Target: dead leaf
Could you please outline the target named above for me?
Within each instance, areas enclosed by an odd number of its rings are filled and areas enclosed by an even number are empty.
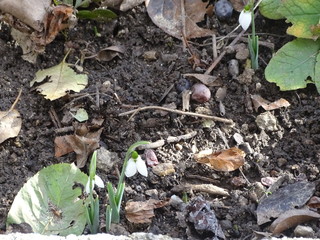
[[[274,236],[275,235],[279,234],[288,229],[311,220],[319,219],[320,218],[320,214],[317,213],[313,211],[306,209],[294,209],[285,212],[282,214],[271,224],[270,229],[270,230]]]
[[[119,56],[119,53],[123,53],[122,54],[125,52],[125,48],[122,46],[112,46],[102,49],[97,53],[93,55],[84,57],[84,59],[96,58],[99,61],[107,62],[112,60],[113,59],[117,56]]]
[[[320,198],[315,196],[314,196],[312,197],[311,197],[307,204],[310,208],[320,208]]]
[[[288,185],[275,191],[269,196],[261,201],[258,206],[256,211],[257,213],[257,222],[259,226],[265,223],[269,222],[273,219],[278,217],[285,212],[297,208],[301,208],[310,198],[313,194],[315,190],[315,183],[311,182],[296,182],[296,183]]]
[[[76,124],[75,131],[74,135],[69,135],[57,137],[55,139],[55,157],[59,157],[74,151],[76,154],[77,167],[80,168],[84,167],[87,161],[88,157],[95,149],[99,148],[100,136],[103,129],[101,128],[96,131],[90,131],[86,124]]]
[[[127,218],[129,222],[136,223],[149,223],[151,222],[151,218],[155,216],[154,211],[154,209],[163,207],[164,206],[168,204],[168,202],[166,201],[151,199],[147,201],[127,202],[125,207],[126,217]]]
[[[30,82],[30,86],[32,86],[36,83],[42,83],[35,88],[43,94],[41,95],[45,95],[45,98],[51,100],[51,101],[57,99],[66,95],[67,91],[71,91],[80,92],[88,83],[88,76],[84,74],[78,74],[70,67],[68,63],[66,63],[64,59],[61,63],[48,69],[40,70],[37,72],[35,78]],[[43,81],[47,79],[49,81]]]
[[[121,11],[127,11],[143,3],[146,0],[105,0],[101,3],[102,5],[103,6],[108,7],[116,9],[118,9]]]
[[[220,87],[216,92],[215,96],[216,100],[216,101],[220,102],[224,100],[227,94],[227,88],[225,87]]]
[[[196,74],[190,73],[188,74],[183,74],[184,77],[193,77],[200,81],[204,84],[208,86],[221,86],[222,84],[219,80],[218,82],[218,78],[215,76],[204,74]]]
[[[196,23],[203,21],[206,13],[208,3],[201,0],[185,0],[184,3],[185,14],[183,17],[181,2],[181,0],[146,0],[145,2],[149,16],[154,23],[155,24],[164,31],[170,35],[180,39],[182,39],[183,27],[185,28],[185,38],[188,39],[210,36],[214,33],[212,30],[200,28]]]
[[[22,122],[20,114],[16,109],[14,109],[21,95],[21,89],[15,101],[11,107],[8,111],[0,111],[0,143],[1,143],[10,138],[16,137],[19,133],[21,129]]]
[[[197,162],[206,164],[212,168],[217,171],[227,171],[227,172],[236,170],[244,164],[245,152],[239,149],[239,148],[234,147],[232,148],[212,153],[212,151],[210,151],[204,152],[204,151],[194,155],[195,159]]]
[[[268,111],[281,108],[282,107],[289,107],[290,105],[290,103],[286,100],[282,98],[273,102],[269,102],[269,101],[263,98],[259,95],[251,95],[251,97],[255,110],[258,111],[258,109],[260,106],[264,108],[264,110]]]

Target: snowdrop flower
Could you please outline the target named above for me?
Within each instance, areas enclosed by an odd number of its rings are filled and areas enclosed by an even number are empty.
[[[146,177],[148,176],[148,173],[145,161],[144,162],[140,156],[139,156],[137,152],[133,152],[132,155],[132,156],[128,161],[127,166],[125,171],[125,175],[128,177],[130,177],[134,176],[137,172],[137,171],[142,175]]]
[[[244,30],[247,30],[249,27],[251,23],[252,19],[252,15],[251,11],[245,10],[246,9],[242,10],[239,16],[239,22],[241,26]]]
[[[94,185],[96,185],[100,188],[104,188],[104,183],[102,179],[97,175],[95,175],[92,181],[92,188],[90,192],[90,177],[88,180],[86,185],[85,192],[89,194],[93,189],[94,187]]]

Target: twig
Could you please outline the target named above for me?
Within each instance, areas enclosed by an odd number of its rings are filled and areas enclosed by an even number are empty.
[[[213,56],[213,60],[216,60],[218,56],[217,49],[217,45],[216,36],[214,33],[212,36],[212,46]]]
[[[225,49],[219,56],[211,65],[206,71],[205,74],[209,75],[212,71],[221,60],[223,58],[227,51]],[[230,43],[228,47],[231,47],[235,45],[245,32],[245,30],[242,30],[236,38]]]
[[[134,115],[140,111],[148,110],[153,109],[159,110],[166,111],[179,114],[184,115],[199,117],[212,120],[215,121],[222,122],[228,124],[233,124],[234,122],[230,119],[223,118],[215,116],[211,116],[203,114],[199,114],[191,112],[186,112],[178,110],[168,108],[157,106],[144,106],[146,107],[141,107],[134,110],[129,111],[121,113],[117,116],[124,116],[132,114]],[[133,116],[129,117],[132,118],[132,117]]]
[[[12,111],[14,109],[20,98],[21,97],[22,89],[20,89],[18,95],[15,100],[14,102],[10,108],[8,112],[8,113]]]
[[[230,196],[229,192],[226,189],[218,187],[212,184],[191,184],[185,183],[187,184],[177,185],[172,189],[170,190],[173,192],[183,192],[190,191],[205,192],[209,194],[216,195],[226,196]]]

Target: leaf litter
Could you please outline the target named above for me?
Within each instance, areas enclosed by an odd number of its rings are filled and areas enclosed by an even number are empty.
[[[21,95],[22,91],[20,90],[18,95],[15,101],[12,105],[10,109],[7,111],[0,111],[0,143],[1,143],[10,138],[16,137],[19,133],[21,129],[22,123],[21,116],[19,112],[15,109],[15,107]]]

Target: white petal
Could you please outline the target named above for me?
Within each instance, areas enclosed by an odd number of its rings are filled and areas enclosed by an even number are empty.
[[[99,188],[104,188],[104,183],[102,179],[97,175],[95,175],[94,182]]]
[[[249,27],[251,23],[252,17],[251,11],[248,11],[242,10],[239,16],[239,22],[241,26],[244,30],[247,30]]]
[[[148,176],[148,172],[145,161],[142,160],[141,157],[138,157],[136,161],[136,165],[138,172],[142,175],[146,177]]]
[[[131,158],[128,161],[127,166],[125,171],[125,175],[128,177],[131,177],[136,174],[137,170],[136,162]]]
[[[88,195],[91,191],[90,190],[90,179],[89,177],[85,188],[85,191]],[[93,183],[94,185],[94,180]],[[92,186],[93,186],[93,185],[92,184]]]

